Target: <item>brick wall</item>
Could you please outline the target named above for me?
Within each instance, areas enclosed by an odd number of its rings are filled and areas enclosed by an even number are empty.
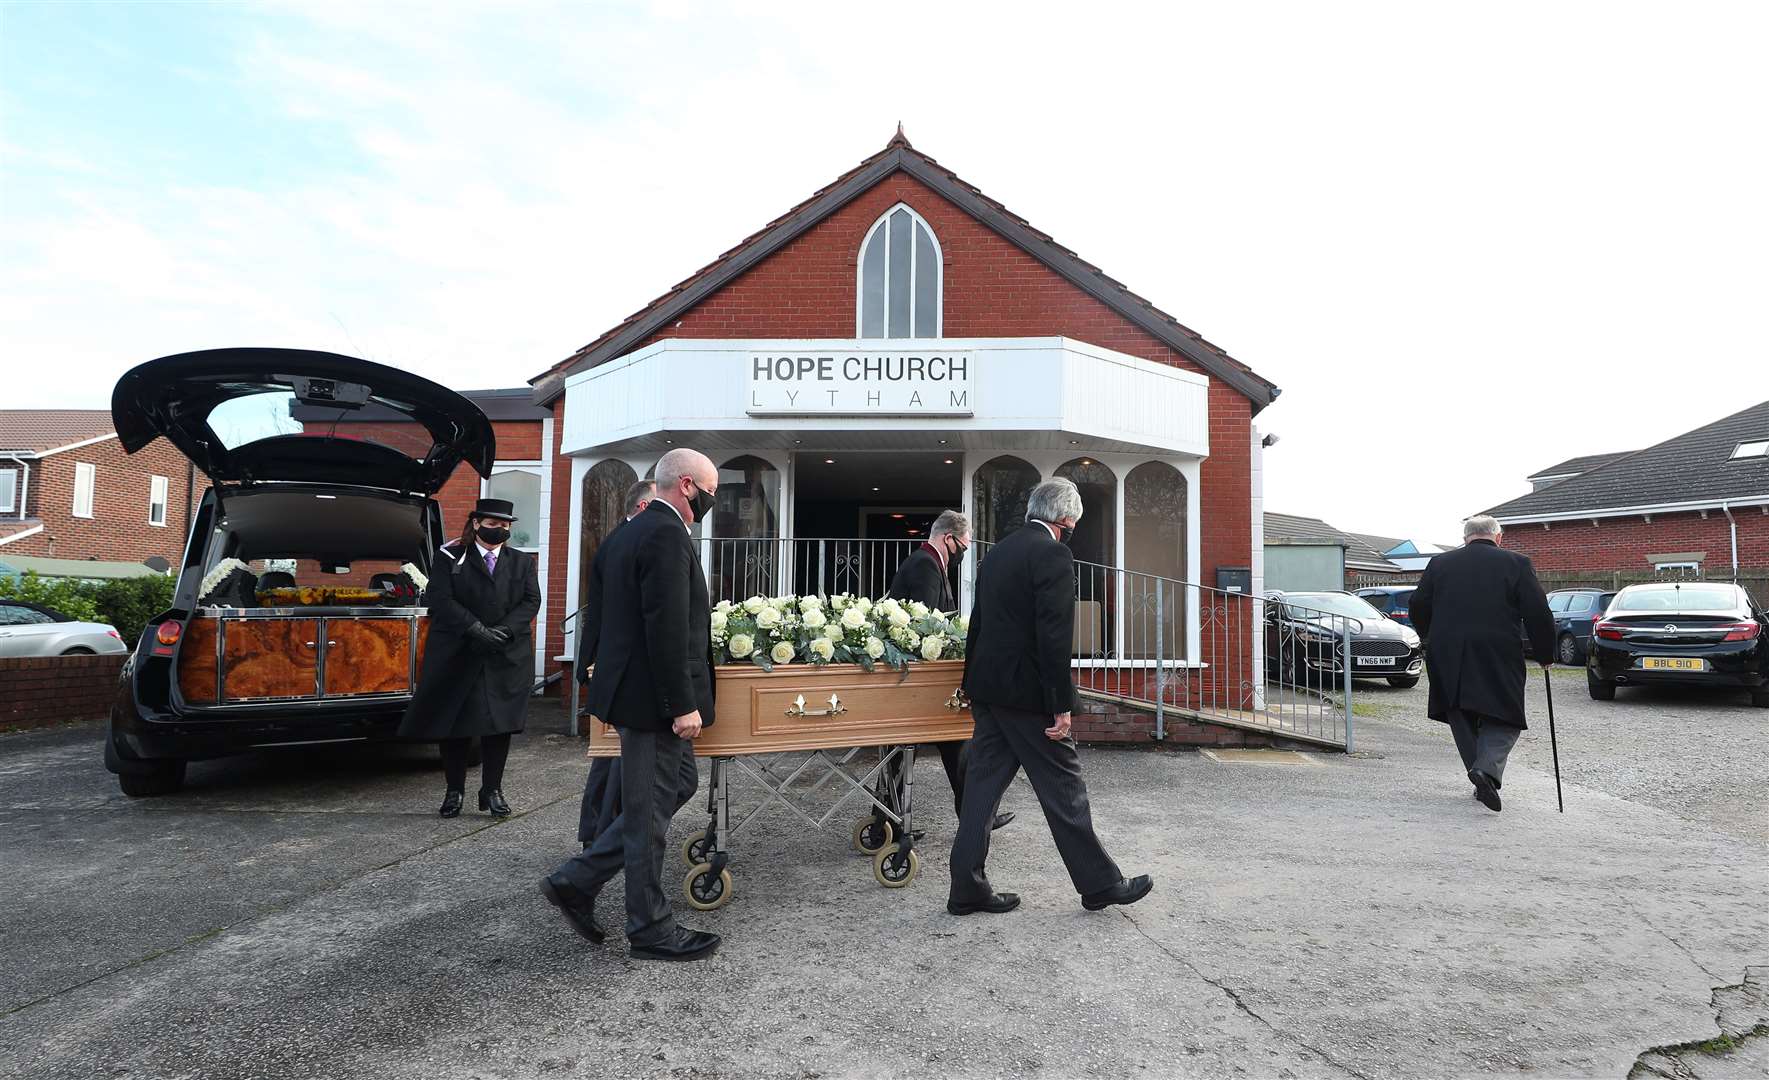
[[[1725,514],[1710,510],[1705,518],[1699,512],[1653,515],[1650,523],[1639,517],[1556,522],[1547,527],[1525,523],[1506,526],[1503,544],[1530,557],[1538,571],[1621,572],[1627,574],[1649,574],[1654,570],[1646,555],[1704,551],[1703,576],[1710,578],[1730,577],[1732,566],[1731,528]],[[1738,559],[1741,572],[1769,570],[1769,515],[1757,506],[1733,509],[1737,523]]]
[[[0,659],[0,731],[46,726],[58,723],[106,718],[117,693],[119,673],[126,655],[114,655]]]
[[[157,554],[176,565],[181,561],[191,522],[186,512],[187,496],[192,515],[209,481],[201,472],[193,473],[185,456],[164,439],[157,439],[134,455],[126,454],[115,437],[31,462],[27,515],[42,522],[43,531],[6,545],[6,553],[68,559],[95,559],[137,562]],[[92,518],[73,515],[76,463],[92,464],[95,472]],[[155,526],[148,524],[151,477],[156,475],[168,478],[166,525]]]
[[[1151,744],[1154,738],[1155,720],[1153,713],[1116,702],[1084,696],[1080,700],[1072,721],[1072,733],[1077,742],[1085,744]],[[1188,719],[1169,713],[1166,718],[1164,746],[1316,749],[1256,732]]]

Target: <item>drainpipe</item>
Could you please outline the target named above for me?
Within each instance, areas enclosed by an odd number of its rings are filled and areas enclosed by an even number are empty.
[[[1736,520],[1729,507],[1729,502],[1722,500],[1721,509],[1728,519],[1730,527],[1732,573],[1732,582],[1736,585],[1738,577],[1738,556],[1737,525]]]

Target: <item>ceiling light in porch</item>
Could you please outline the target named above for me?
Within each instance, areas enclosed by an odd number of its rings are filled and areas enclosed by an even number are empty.
[[[831,458],[825,458],[825,464],[835,464],[835,459]]]

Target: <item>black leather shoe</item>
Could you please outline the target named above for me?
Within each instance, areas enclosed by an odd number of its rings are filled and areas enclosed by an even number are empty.
[[[487,812],[496,817],[505,817],[510,816],[512,812],[500,789],[479,789],[478,798],[480,812]]]
[[[440,817],[445,818],[451,818],[458,817],[461,811],[464,799],[464,791],[450,790],[446,791],[444,800],[439,811]]]
[[[550,876],[540,882],[540,891],[544,898],[562,912],[578,933],[594,944],[601,944],[606,938],[605,932],[594,919],[594,896],[586,897],[567,882],[555,880]]]
[[[1083,907],[1090,911],[1101,910],[1112,905],[1127,905],[1135,903],[1147,895],[1152,890],[1152,879],[1147,875],[1140,875],[1126,880],[1122,879],[1116,884],[1104,890],[1082,896]]]
[[[1495,812],[1500,812],[1502,807],[1500,795],[1491,777],[1478,769],[1470,769],[1467,774],[1475,789],[1475,797],[1487,808]]]
[[[1004,812],[996,815],[991,826],[991,831],[998,830],[1004,827],[1013,821],[1016,815],[1015,812]]]
[[[717,950],[721,942],[720,935],[677,928],[673,936],[658,942],[644,945],[632,944],[629,951],[632,958],[683,962],[700,960],[708,957]]]
[[[1016,893],[1000,892],[991,894],[982,900],[968,901],[949,899],[947,905],[948,914],[963,916],[981,912],[996,914],[1005,913],[1013,910],[1019,906],[1020,898]]]

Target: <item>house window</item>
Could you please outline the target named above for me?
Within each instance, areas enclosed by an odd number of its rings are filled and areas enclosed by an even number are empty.
[[[89,463],[80,462],[75,464],[75,478],[72,511],[74,517],[93,518],[93,512],[95,481],[95,466]]]
[[[933,234],[923,219],[901,203],[885,213],[870,229],[861,247],[857,295],[859,338],[924,338],[940,336],[942,323],[941,252]]]
[[[163,527],[167,522],[168,478],[161,476],[151,476],[150,483],[149,525]]]
[[[513,505],[513,512],[517,519],[511,526],[510,545],[521,550],[538,551],[540,544],[540,511],[541,477],[539,468],[523,467],[509,468],[495,466],[493,476],[483,485],[485,497],[509,500]]]
[[[1731,456],[1732,460],[1769,457],[1769,440],[1758,440],[1756,441],[1742,442],[1736,446]]]
[[[17,491],[19,470],[13,469],[0,470],[0,513],[12,513],[17,511]]]
[[[1700,562],[1690,561],[1675,561],[1654,563],[1654,570],[1660,578],[1678,580],[1699,579],[1701,566]]]

